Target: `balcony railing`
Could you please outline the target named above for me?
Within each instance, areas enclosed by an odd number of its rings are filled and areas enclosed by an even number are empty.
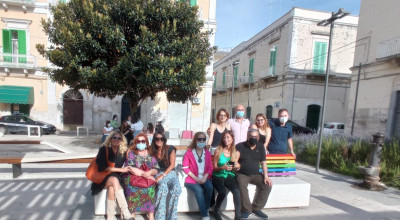
[[[381,59],[397,55],[400,55],[400,37],[398,37],[393,39],[385,41],[382,42],[377,45],[377,59]]]
[[[1,3],[6,3],[21,4],[29,4],[29,5],[37,3],[36,2],[36,0],[0,0]]]
[[[21,55],[5,53],[0,53],[0,67],[9,68],[17,68],[30,69],[34,69],[38,68],[38,59],[44,59],[42,58],[38,58],[34,56],[30,55]]]

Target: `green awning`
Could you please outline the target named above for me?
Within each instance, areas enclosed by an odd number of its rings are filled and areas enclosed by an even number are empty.
[[[33,104],[34,102],[34,98],[33,87],[13,86],[3,85],[5,86],[0,86],[0,103],[22,104]]]

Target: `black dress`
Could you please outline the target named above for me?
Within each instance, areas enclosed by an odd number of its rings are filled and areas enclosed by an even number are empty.
[[[263,144],[264,145],[266,141],[266,135],[262,135],[260,132],[259,141],[258,142]]]
[[[212,147],[218,147],[216,146],[220,145],[222,137],[223,132],[227,131],[226,127],[222,133],[218,131],[217,127],[214,132],[213,140],[211,144]]]
[[[99,149],[99,151],[96,158],[96,162],[98,166],[99,171],[104,171],[108,167],[106,159],[106,150],[108,150],[108,160],[115,163],[115,167],[118,168],[124,167],[123,166],[126,159],[126,155],[125,153],[121,155],[118,148],[118,150],[116,154],[115,155],[111,147],[107,147],[103,146]],[[104,189],[105,184],[110,176],[114,176],[114,177],[118,178],[119,182],[122,187],[123,185],[122,173],[112,172],[104,179],[102,183],[98,184],[92,183],[91,187],[92,193],[92,195],[96,195]]]

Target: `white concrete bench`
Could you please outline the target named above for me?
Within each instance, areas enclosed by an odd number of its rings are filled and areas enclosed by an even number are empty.
[[[292,176],[291,176],[289,177],[270,177],[273,183],[273,186],[267,203],[265,208],[276,208],[299,207],[309,206],[310,192],[311,184]],[[178,212],[193,212],[198,211],[198,206],[193,192],[184,187],[184,181],[185,175],[179,174],[178,177],[182,188],[182,192],[179,198],[178,207]],[[106,215],[106,190],[103,190],[102,192],[95,196],[95,215]],[[230,192],[222,205],[220,210],[234,210],[233,197]],[[256,188],[255,185],[250,184],[248,188],[251,201],[254,196]]]
[[[78,137],[80,133],[80,129],[86,130],[86,136],[89,136],[89,128],[86,126],[77,126],[77,135]]]

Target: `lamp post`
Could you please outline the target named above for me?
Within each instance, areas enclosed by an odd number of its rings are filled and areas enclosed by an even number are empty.
[[[231,109],[230,109],[232,112],[233,108],[234,92],[234,82],[235,72],[235,68],[238,64],[239,65],[240,62],[238,61],[232,63],[233,68],[232,79],[232,87],[231,102]],[[232,118],[233,116],[233,111],[232,113]]]
[[[319,127],[320,129],[318,147],[317,159],[316,166],[316,170],[317,174],[319,171],[320,157],[321,153],[322,139],[323,128],[324,122],[325,108],[326,98],[327,94],[329,77],[330,61],[331,52],[332,36],[332,32],[334,25],[334,21],[338,19],[341,19],[351,13],[347,11],[346,11],[342,8],[340,8],[338,12],[334,13],[333,11],[331,17],[322,21],[317,24],[319,26],[325,26],[330,25],[329,41],[328,46],[328,51],[326,69],[325,83],[324,90],[322,109],[321,114],[321,118]]]

